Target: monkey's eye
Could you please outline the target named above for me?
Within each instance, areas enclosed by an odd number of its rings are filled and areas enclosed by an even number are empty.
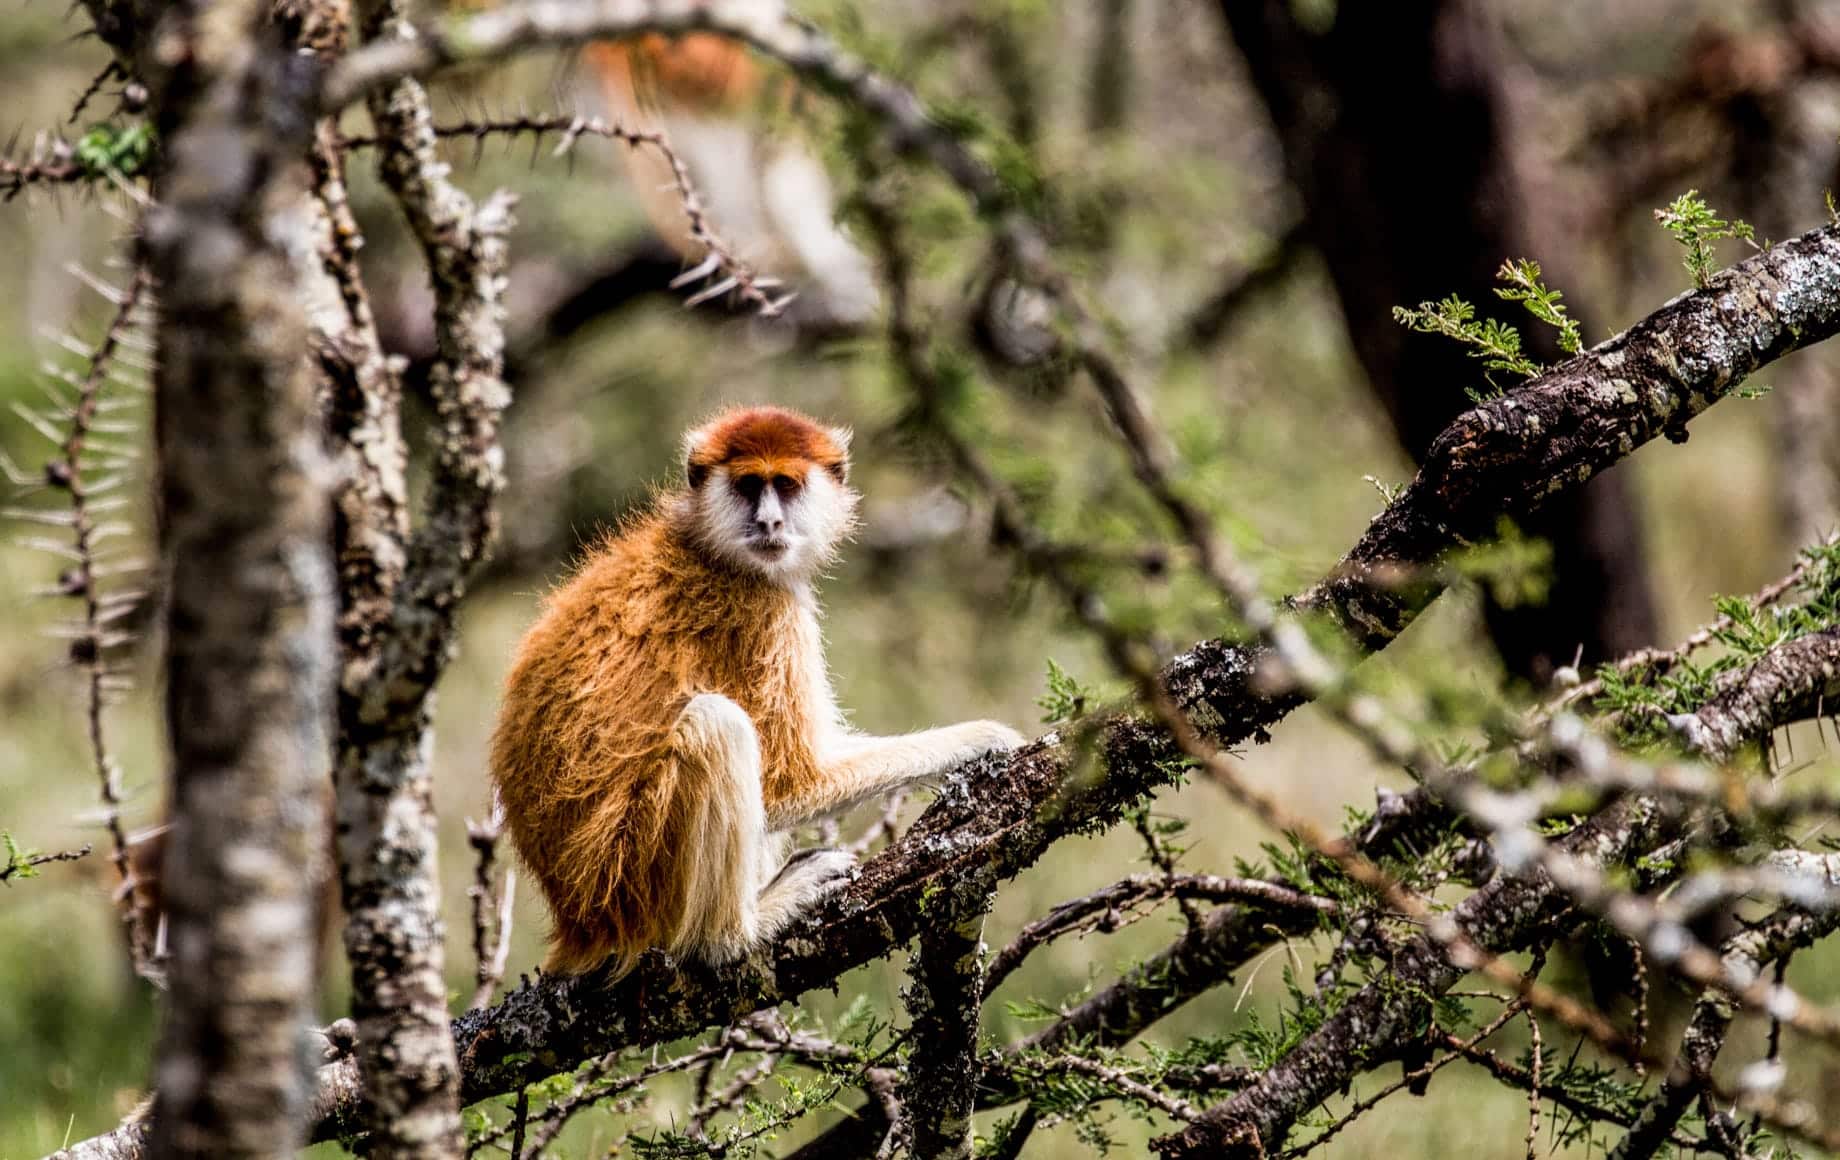
[[[776,475],[773,480],[773,486],[782,500],[788,500],[798,495],[804,486],[802,481],[794,477],[786,475]]]
[[[763,477],[758,475],[749,474],[735,477],[731,484],[737,493],[750,503],[754,503],[758,501],[765,487],[765,481]]]

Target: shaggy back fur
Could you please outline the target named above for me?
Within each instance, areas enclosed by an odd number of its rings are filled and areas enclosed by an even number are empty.
[[[674,946],[699,903],[693,896],[700,861],[725,855],[706,848],[710,778],[722,775],[671,744],[685,705],[698,693],[723,693],[747,714],[758,733],[766,805],[807,789],[818,780],[817,739],[833,727],[815,605],[807,587],[738,562],[708,547],[700,493],[726,487],[737,462],[808,474],[837,489],[847,515],[855,497],[841,487],[846,458],[839,436],[792,412],[759,408],[725,415],[690,437],[689,469],[702,487],[664,493],[652,508],[594,547],[575,575],[553,593],[517,651],[492,744],[492,771],[517,850],[548,898],[554,922],[548,969],[578,973],[611,957],[622,971],[648,946]]]

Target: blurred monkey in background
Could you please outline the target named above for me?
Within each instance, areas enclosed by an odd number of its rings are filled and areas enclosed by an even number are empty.
[[[662,132],[688,169],[713,226],[738,257],[762,273],[778,277],[798,293],[790,312],[803,326],[851,331],[870,321],[880,302],[872,264],[836,224],[833,189],[822,164],[790,124],[800,94],[794,80],[764,65],[740,42],[708,32],[677,36],[654,35],[587,46],[583,58],[598,81],[613,120],[630,129]],[[691,265],[708,256],[691,234],[670,164],[655,149],[639,148],[620,151],[639,200],[656,232]]]

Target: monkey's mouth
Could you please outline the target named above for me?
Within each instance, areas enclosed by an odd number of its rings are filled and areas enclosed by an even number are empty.
[[[790,549],[790,543],[783,539],[771,538],[761,538],[748,541],[748,548],[756,554],[769,559],[777,559],[785,555]]]

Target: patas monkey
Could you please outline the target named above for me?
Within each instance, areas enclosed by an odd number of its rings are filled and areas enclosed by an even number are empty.
[[[858,496],[848,485],[847,433],[777,407],[728,411],[684,438],[685,482],[592,550],[577,572],[551,595],[517,651],[492,744],[492,773],[516,847],[547,896],[554,922],[546,969],[577,974],[610,960],[620,974],[649,946],[714,962],[743,956],[820,898],[853,863],[846,850],[807,850],[787,860],[790,829],[893,790],[935,779],[966,759],[1021,744],[1019,733],[997,722],[978,721],[889,738],[852,732],[836,705],[825,664],[812,582],[852,529]]]

